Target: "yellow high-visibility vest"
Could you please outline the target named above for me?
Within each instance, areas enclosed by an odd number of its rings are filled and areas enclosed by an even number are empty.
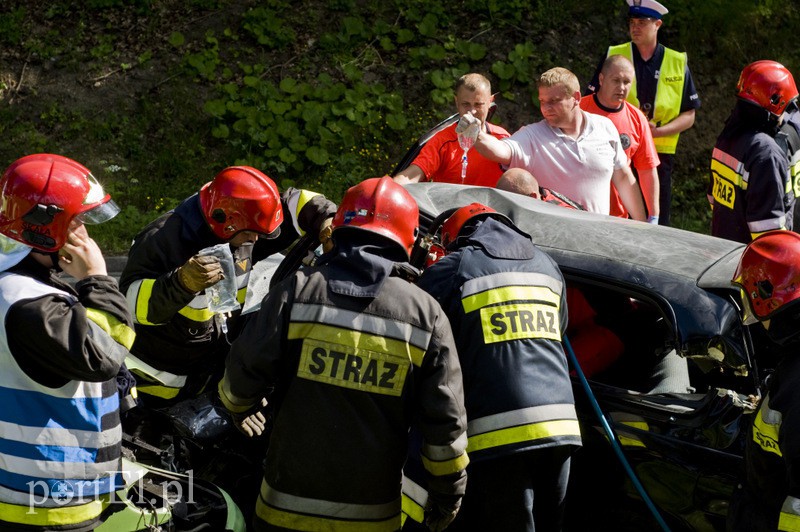
[[[660,125],[669,123],[680,114],[681,104],[685,81],[685,71],[687,60],[686,53],[676,51],[666,47],[660,70],[656,91],[653,114],[650,122]],[[675,153],[680,133],[653,139],[658,153],[671,154]],[[609,47],[607,56],[616,55],[621,55],[633,62],[632,49],[632,42]],[[627,101],[640,108],[637,93],[636,79],[634,79]]]

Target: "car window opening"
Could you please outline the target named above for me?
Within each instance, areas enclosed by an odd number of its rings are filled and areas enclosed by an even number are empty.
[[[568,281],[567,292],[569,315],[567,334],[586,377],[594,381],[647,394],[690,394],[697,391],[690,381],[690,361],[678,355],[672,346],[675,342],[673,330],[655,304],[608,287]]]

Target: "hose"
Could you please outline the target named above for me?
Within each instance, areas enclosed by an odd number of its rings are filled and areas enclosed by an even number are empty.
[[[615,431],[611,427],[602,411],[598,402],[582,370],[568,338],[564,337],[563,342],[565,347],[570,361],[574,368],[576,373],[597,417],[605,432],[617,457],[631,480],[635,488],[647,506],[653,516],[661,528],[665,532],[670,532],[670,529],[666,523],[652,500],[647,493],[624,454],[620,443]]]

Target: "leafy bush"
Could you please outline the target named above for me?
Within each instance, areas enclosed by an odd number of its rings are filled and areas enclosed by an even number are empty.
[[[111,189],[123,212],[115,222],[98,230],[107,246],[121,252],[139,228],[193,192],[225,166],[237,163],[261,167],[281,185],[317,189],[336,201],[347,187],[367,177],[387,174],[419,135],[453,111],[452,87],[458,76],[474,70],[488,75],[497,89],[500,121],[509,131],[538,119],[532,82],[542,71],[564,65],[586,81],[608,44],[628,40],[622,0],[474,0],[468,1],[402,0],[386,3],[339,0],[310,2],[217,0],[92,0],[80,5],[62,0],[9,0],[0,7],[0,54],[4,59],[0,77],[0,153],[6,164],[27,152],[52,151],[74,157],[89,166]],[[732,87],[746,62],[770,56],[798,72],[800,51],[789,37],[800,20],[800,6],[790,2],[733,0],[672,0],[660,36],[666,44],[687,51],[703,104],[694,127],[681,138],[674,195],[676,225],[706,232],[708,215],[704,189],[711,147],[732,104]]]

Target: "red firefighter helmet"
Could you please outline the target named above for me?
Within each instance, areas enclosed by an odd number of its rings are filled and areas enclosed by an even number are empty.
[[[510,222],[507,217],[496,211],[491,207],[478,203],[473,203],[458,209],[449,217],[443,222],[441,229],[441,242],[443,247],[447,248],[451,243],[457,239],[459,233],[464,226],[468,222],[478,217],[486,217],[491,216],[501,220]]]
[[[747,307],[745,310],[745,324],[770,319],[800,297],[800,234],[789,231],[770,231],[758,237],[748,244],[741,257],[732,282],[741,287]]]
[[[755,104],[775,115],[780,116],[786,108],[799,94],[792,75],[787,68],[778,62],[767,60],[760,60],[747,65],[743,70],[738,80],[736,89],[737,97]]]
[[[88,224],[101,223],[110,219],[118,213],[119,209],[86,167],[69,158],[52,154],[33,154],[18,159],[7,168],[0,180],[0,233],[12,239],[44,252],[55,252],[65,244],[72,219]]]
[[[251,231],[256,232],[268,238],[276,238],[280,233],[279,228],[283,220],[283,212],[277,187],[271,179],[259,170],[246,166],[235,166],[226,168],[216,175],[213,180],[202,187],[199,193],[200,204],[204,217],[216,236],[223,240],[229,240],[241,231]]]
[[[388,176],[367,179],[347,190],[332,221],[333,234],[340,228],[351,227],[373,232],[388,238],[401,245],[409,257],[417,237],[419,212],[416,201],[402,186],[396,183]]]

